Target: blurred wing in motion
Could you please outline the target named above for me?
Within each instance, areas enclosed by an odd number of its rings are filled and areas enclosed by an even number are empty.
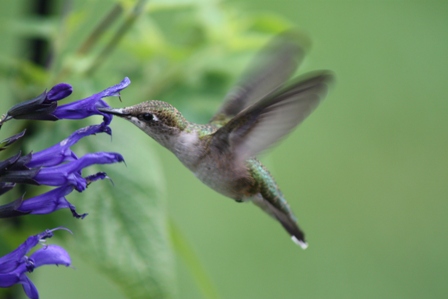
[[[268,97],[250,106],[242,111],[225,125],[216,131],[213,137],[212,145],[218,147],[220,151],[227,150],[232,151],[235,156],[237,163],[245,160],[256,155],[279,140],[299,124],[316,108],[320,101],[325,96],[329,84],[332,79],[332,75],[326,71],[314,72],[298,78],[296,82]]]
[[[287,31],[277,36],[268,43],[265,48],[254,57],[242,79],[226,96],[223,105],[210,121],[211,123],[224,124],[244,109],[254,103],[274,92],[284,84],[291,76],[295,71],[303,59],[305,53],[305,49],[309,43],[306,39],[296,32],[292,31]]]

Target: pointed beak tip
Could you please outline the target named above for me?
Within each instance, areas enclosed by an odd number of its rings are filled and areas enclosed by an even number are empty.
[[[127,114],[123,112],[123,108],[116,108],[118,109],[112,108],[98,108],[98,110],[104,113],[110,114],[122,117],[126,116]]]

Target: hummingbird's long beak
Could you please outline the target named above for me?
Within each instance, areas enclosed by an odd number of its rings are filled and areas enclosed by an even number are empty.
[[[110,114],[122,117],[129,115],[129,114],[124,112],[124,108],[98,108],[99,111]]]

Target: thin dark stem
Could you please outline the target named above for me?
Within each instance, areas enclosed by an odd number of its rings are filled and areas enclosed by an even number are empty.
[[[139,0],[134,7],[132,11],[126,18],[124,22],[118,29],[115,33],[112,38],[109,42],[97,56],[86,72],[86,75],[89,76],[93,74],[105,60],[113,51],[137,19],[144,10],[144,6],[147,0]]]
[[[91,33],[75,52],[78,57],[86,56],[101,38],[102,35],[108,30],[109,30],[113,23],[117,21],[123,11],[123,7],[120,3],[116,3],[108,13],[94,29]],[[59,78],[63,78],[67,76],[71,71],[70,67],[64,67],[57,76]]]
[[[76,52],[77,55],[83,55],[87,54],[90,50],[100,38],[103,33],[107,31],[110,26],[114,23],[123,12],[123,8],[121,4],[117,3],[114,6],[98,25],[96,27],[78,49]]]

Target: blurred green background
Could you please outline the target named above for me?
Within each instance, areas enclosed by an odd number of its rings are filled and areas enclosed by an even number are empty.
[[[168,152],[130,124],[120,120],[113,120],[113,141],[104,136],[103,150],[130,152],[127,166],[109,166],[124,173],[122,178],[114,180],[117,193],[123,180],[148,179],[166,216],[160,222],[175,224],[194,253],[194,258],[181,258],[190,253],[174,246],[172,273],[168,273],[166,297],[187,298],[325,298],[446,298],[448,294],[448,218],[448,83],[448,1],[248,1],[216,2],[209,1],[152,1],[134,22],[117,48],[94,73],[87,73],[85,67],[95,55],[76,56],[73,52],[114,3],[106,1],[75,1],[68,7],[60,4],[51,17],[43,21],[29,15],[28,1],[0,4],[2,45],[1,50],[0,106],[3,113],[14,103],[34,95],[62,80],[71,83],[76,91],[72,100],[90,95],[129,76],[133,83],[122,93],[123,103],[108,99],[111,106],[129,105],[154,98],[172,103],[191,121],[206,122],[217,108],[226,91],[244,68],[243,62],[263,44],[257,39],[246,41],[244,32],[257,32],[266,37],[289,26],[296,26],[311,38],[313,46],[299,73],[324,68],[335,72],[337,80],[326,99],[312,115],[282,143],[261,157],[275,177],[306,233],[310,246],[305,252],[296,247],[278,225],[250,204],[236,204],[204,186]],[[35,281],[42,298],[126,298],[126,294],[100,270],[84,259],[89,251],[73,250],[74,269],[49,267],[36,270],[30,277]],[[61,36],[61,31],[70,33],[52,44],[59,50],[58,60],[47,75],[23,62],[30,54],[22,41],[31,36]],[[100,200],[89,196],[89,192],[68,198],[90,214],[80,225],[87,227],[96,216],[83,202]],[[149,232],[138,236],[157,249],[159,245]],[[162,225],[161,244],[168,243],[168,225]],[[2,130],[2,138],[16,131],[9,122]],[[74,12],[62,27],[55,26],[66,12]],[[117,233],[117,248],[127,243],[126,237]],[[200,261],[207,278],[202,278],[196,258]],[[120,199],[125,203],[133,200],[131,189],[129,195]],[[85,239],[75,233],[74,242],[83,243]],[[122,1],[128,10],[134,5],[134,1]],[[129,149],[130,145],[145,145],[144,149]],[[30,226],[42,216],[26,220]],[[45,128],[57,130],[55,124],[45,124]],[[60,211],[60,217],[68,217],[68,211]],[[137,226],[144,221],[127,225]],[[53,220],[52,225],[63,225]]]

